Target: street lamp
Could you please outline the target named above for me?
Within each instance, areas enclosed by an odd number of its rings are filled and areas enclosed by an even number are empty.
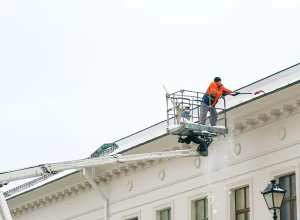
[[[271,214],[273,210],[273,219],[276,220],[277,220],[277,214],[276,212],[280,210],[282,205],[282,203],[286,190],[283,188],[278,184],[276,184],[276,180],[272,179],[270,182],[263,192],[261,192],[263,195],[269,210],[270,210]]]

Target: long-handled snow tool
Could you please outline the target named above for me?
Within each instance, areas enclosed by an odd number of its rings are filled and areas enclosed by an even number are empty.
[[[236,92],[237,94],[231,96],[234,96],[242,94],[251,94],[256,95],[262,93],[266,94],[265,93],[263,90],[259,90],[253,93],[248,92],[250,93],[248,93],[244,92],[246,93],[242,92]],[[229,94],[225,94],[223,95],[227,95]]]
[[[180,108],[179,109],[178,105],[176,105],[173,99],[172,99],[165,86],[163,85],[164,88],[166,92],[168,98],[169,98],[173,105],[176,110],[177,114],[177,116],[178,124],[180,121],[182,116],[182,112]]]

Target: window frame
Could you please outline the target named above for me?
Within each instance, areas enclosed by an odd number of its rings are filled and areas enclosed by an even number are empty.
[[[161,220],[160,216],[160,212],[165,210],[170,209],[170,212],[171,216],[170,220],[173,220],[174,218],[174,201],[173,200],[166,203],[160,204],[156,206],[153,207],[153,220]]]
[[[279,168],[280,169],[272,170],[270,173],[270,179],[275,179],[279,184],[279,178],[287,175],[295,173],[296,189],[296,201],[297,205],[300,204],[300,166],[300,162],[290,162],[292,163],[288,163],[287,166]],[[300,210],[297,210],[297,219],[300,219]],[[277,217],[280,219],[281,214]]]
[[[247,201],[247,196],[246,190],[248,187],[250,192],[250,187],[248,186],[243,186],[245,187],[235,189],[235,200],[234,198],[235,202],[235,219],[237,219],[237,216],[240,214],[245,213],[245,220],[249,220],[247,216],[248,211],[250,215],[250,198],[249,198],[248,197],[249,201],[249,206],[247,209],[247,207],[243,209],[239,210],[236,210],[237,195],[236,191],[239,190],[243,189],[244,191],[244,199],[245,201],[244,202],[246,207]],[[249,196],[250,197],[250,194]]]
[[[253,213],[254,208],[253,203],[253,178],[251,175],[250,177],[233,182],[229,183],[231,184],[226,186],[228,190],[226,193],[227,197],[227,219],[232,220],[236,220],[235,205],[235,190],[238,189],[249,186],[249,212],[250,218],[247,220],[254,220],[253,217],[254,216]],[[231,193],[229,193],[230,190]]]
[[[172,218],[171,207],[157,211],[159,212],[159,220],[162,220],[162,216],[161,218],[162,215],[163,210],[164,211],[168,211],[168,216],[170,216],[168,220],[171,220]]]
[[[291,176],[295,175],[295,186],[296,194],[295,196],[291,196],[287,198],[284,198],[282,204],[286,202],[289,203],[290,216],[290,220],[293,220],[294,218],[293,201],[295,201],[297,205],[297,196],[296,177],[296,173],[289,173],[289,174],[282,176],[281,175],[278,179],[278,182],[280,182],[280,178],[287,177],[289,177],[289,186],[291,191],[292,185]],[[284,219],[282,217],[282,213],[280,210],[280,219]]]
[[[209,220],[212,219],[212,207],[210,202],[209,201],[209,193],[207,192],[200,192],[202,193],[195,194],[188,197],[189,210],[188,211],[188,220],[196,220],[196,216],[195,218],[196,212],[195,210],[196,206],[196,201],[198,201],[204,199],[208,199],[207,212],[208,210],[208,218]]]
[[[139,220],[141,219],[141,210],[140,210],[126,214],[122,216],[122,220],[131,220],[135,218],[137,218]]]
[[[209,214],[208,205],[208,199],[207,197],[205,198],[195,200],[193,205],[195,206],[194,208],[194,210],[195,208],[194,219],[197,220],[197,202],[204,201],[204,212],[204,216],[206,216],[205,214],[207,214],[207,216],[208,217],[202,220],[209,220],[209,219],[208,215],[209,216],[208,212]],[[207,204],[207,209],[206,208],[206,202]],[[207,211],[207,213],[205,212]]]

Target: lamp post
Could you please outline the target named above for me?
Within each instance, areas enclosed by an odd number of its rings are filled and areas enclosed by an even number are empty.
[[[278,212],[281,208],[283,200],[286,190],[278,184],[276,182],[273,178],[263,192],[260,193],[263,195],[269,210],[270,210],[271,214],[273,210],[273,219],[276,220],[277,220],[277,210]]]

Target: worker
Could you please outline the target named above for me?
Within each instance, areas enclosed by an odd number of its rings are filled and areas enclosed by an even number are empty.
[[[210,84],[206,92],[202,98],[201,103],[201,108],[199,124],[204,125],[205,125],[207,116],[207,112],[210,111],[211,126],[215,126],[217,122],[217,119],[218,115],[215,106],[217,104],[218,100],[221,96],[227,95],[229,94],[235,96],[239,94],[239,92],[235,92],[230,90],[226,88],[222,85],[222,82],[220,77],[215,77],[213,82],[211,83]]]

